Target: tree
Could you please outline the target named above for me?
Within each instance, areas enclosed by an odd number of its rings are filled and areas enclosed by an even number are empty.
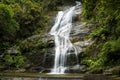
[[[0,3],[0,44],[1,42],[0,47],[0,51],[4,51],[2,50],[7,49],[5,48],[9,46],[8,45],[12,42],[16,40],[14,40],[15,38],[15,34],[19,29],[19,25],[18,24],[13,17],[14,17],[14,13],[12,9],[12,8],[7,5]]]

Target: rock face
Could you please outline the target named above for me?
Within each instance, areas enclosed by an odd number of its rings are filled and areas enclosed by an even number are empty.
[[[81,13],[80,15],[81,11],[80,12],[79,7],[77,11],[78,15],[77,13],[75,17],[74,15],[73,22],[73,26],[72,30],[70,34],[70,38],[72,42],[75,46],[76,47],[77,47],[79,54],[78,52],[78,56],[82,54],[81,52],[84,51],[85,48],[93,43],[93,41],[91,41],[91,40],[87,38],[91,30],[90,27],[90,25],[86,24],[87,23],[81,21]],[[47,46],[47,53],[45,53],[46,57],[43,59],[45,59],[44,63],[44,67],[45,67],[47,71],[43,71],[43,72],[47,72],[48,71],[48,67],[49,69],[53,67],[54,57],[54,52],[55,54],[54,48],[54,44],[53,37],[48,34],[47,34],[45,38],[42,40],[44,41],[46,40],[49,44],[49,46]],[[84,65],[80,66],[74,64],[76,64],[76,60],[74,60],[74,55],[70,55],[70,57],[73,61],[71,63],[71,60],[67,62],[70,62],[67,64],[72,66],[70,67],[66,70],[66,73],[70,72],[71,73],[76,73],[85,72],[85,70],[86,70]]]

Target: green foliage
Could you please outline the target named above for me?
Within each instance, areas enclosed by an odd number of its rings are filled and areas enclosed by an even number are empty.
[[[119,60],[120,54],[120,37],[119,39],[120,33],[120,6],[119,8],[120,1],[106,0],[83,0],[83,8],[82,13],[84,20],[88,20],[87,21],[94,24],[92,32],[91,31],[90,36],[94,41],[95,39],[95,44],[93,44],[93,47],[89,47],[89,49],[86,49],[87,54],[88,54],[83,61],[84,62],[92,68],[104,66],[104,67],[109,66],[107,67],[118,65],[120,64],[120,58]],[[95,55],[97,56],[94,56]]]
[[[94,39],[95,38],[105,40],[106,39],[105,36],[106,31],[103,29],[105,28],[99,27],[97,28],[91,32],[90,37],[92,37]]]
[[[16,0],[0,0],[0,2],[7,4],[15,3]]]
[[[11,55],[6,55],[4,59],[7,64],[10,65],[14,63],[13,57],[9,56]]]
[[[20,45],[19,44],[21,52],[25,54],[26,52],[26,56],[30,56],[30,55],[38,53],[40,53],[39,50],[39,49],[43,47],[44,46],[40,44],[44,44],[42,42],[38,42],[39,38],[38,40],[34,40],[33,42],[28,40],[24,40]],[[32,54],[28,54],[31,53],[32,53]],[[37,51],[37,49],[38,49],[38,50]]]
[[[14,17],[14,13],[12,9],[12,8],[7,5],[0,3],[0,31],[1,29],[0,34],[1,38],[0,39],[1,42],[0,47],[1,50],[0,51],[3,51],[5,47],[9,47],[11,41],[12,42],[13,42],[15,38],[15,34],[19,29],[19,25],[18,24],[13,17]],[[5,42],[8,41],[10,42]]]
[[[44,15],[42,15],[42,10],[43,12],[42,7],[39,3],[33,2],[30,0],[28,0],[26,1],[23,2],[23,0],[21,3],[17,3],[13,5],[14,4],[10,5],[14,10],[15,14],[14,18],[18,21],[18,22],[20,26],[20,31],[18,33],[19,37],[18,35],[18,38],[24,37],[25,38],[28,36],[32,35],[32,31],[33,33],[36,29],[40,28],[43,28],[47,26],[48,25],[44,25],[44,23],[48,23],[44,21],[46,21]],[[22,34],[23,33],[25,34]]]
[[[25,62],[25,57],[24,57],[20,55],[7,55],[4,57],[5,65],[8,66],[12,66],[13,68],[13,66],[17,68],[20,68],[24,66]]]
[[[95,9],[94,11],[97,1],[99,0],[82,0],[83,2],[83,6],[82,13],[84,14],[82,14],[85,19],[90,19],[94,16],[92,15],[95,15]]]
[[[25,57],[24,57],[20,55],[16,56],[14,58],[14,64],[16,68],[19,68],[24,66],[25,64]]]
[[[119,59],[120,55],[120,37],[119,39],[106,42],[103,46],[100,52],[97,57],[98,58],[89,58],[91,57],[84,59],[82,63],[84,63],[89,66],[89,69],[92,69],[96,67],[101,67],[106,66],[106,67],[110,66],[111,67],[117,65],[119,65],[120,63],[120,57]]]
[[[119,61],[120,61],[119,56],[120,58],[120,37],[118,40],[110,41],[105,43],[103,47],[100,55],[99,55],[101,59],[105,60],[103,62],[104,65],[117,64],[115,63],[120,64]]]

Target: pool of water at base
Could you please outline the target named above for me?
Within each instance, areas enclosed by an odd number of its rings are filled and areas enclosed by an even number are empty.
[[[56,77],[51,78],[53,77],[48,78],[46,77],[34,78],[22,77],[1,77],[0,80],[82,80],[84,79],[76,78],[63,78],[57,77],[55,78]]]
[[[98,74],[93,74],[95,75],[91,74],[47,74],[33,73],[9,73],[4,72],[0,73],[0,80],[117,80],[115,79],[108,79],[110,78],[104,75]],[[120,79],[116,79],[119,80],[120,80]]]
[[[55,77],[16,77],[10,76],[4,77],[6,76],[0,76],[0,80],[112,80],[105,77],[100,76],[102,77],[95,77],[91,76],[82,78],[78,77],[57,77],[59,76]]]

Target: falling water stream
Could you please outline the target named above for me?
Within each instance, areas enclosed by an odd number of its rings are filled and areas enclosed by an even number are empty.
[[[56,19],[55,23],[50,32],[50,34],[54,36],[55,46],[55,56],[54,63],[54,67],[51,72],[51,73],[56,74],[63,74],[67,68],[66,64],[67,62],[67,57],[70,53],[71,55],[71,50],[75,52],[74,53],[76,56],[76,60],[78,63],[77,54],[77,50],[71,42],[70,39],[70,34],[72,27],[72,18],[75,12],[75,8],[81,4],[77,2],[77,5],[70,8],[64,11],[59,11],[57,16]]]

